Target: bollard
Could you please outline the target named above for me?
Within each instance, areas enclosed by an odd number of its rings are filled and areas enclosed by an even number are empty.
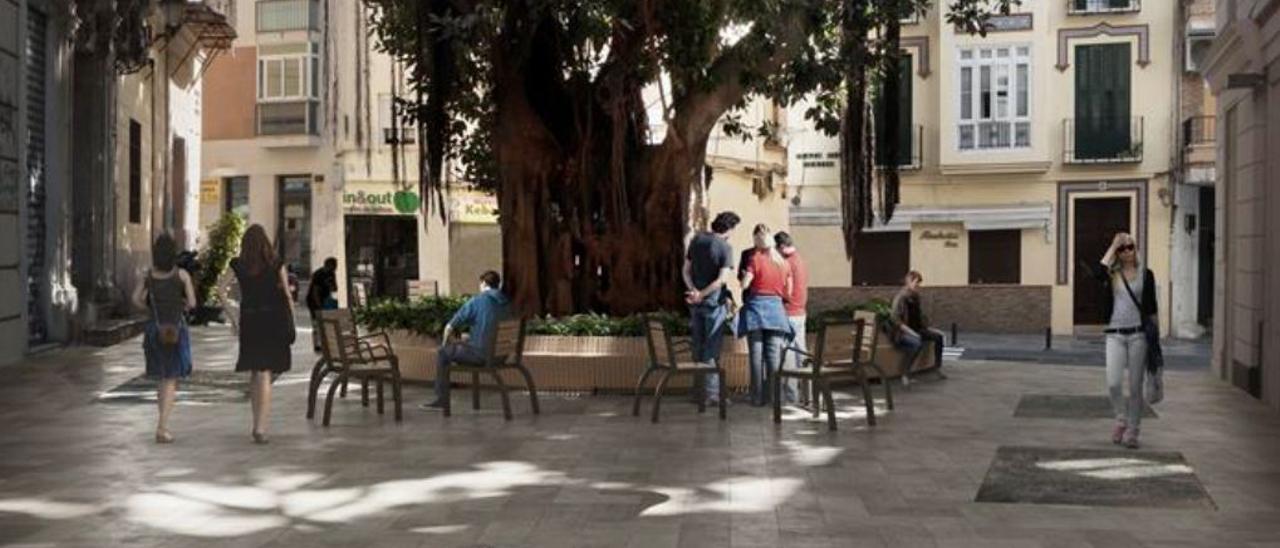
[[[950,343],[953,347],[957,345],[957,325],[954,321],[951,325],[951,343]]]
[[[1052,332],[1051,328],[1045,328],[1045,350],[1052,350]]]

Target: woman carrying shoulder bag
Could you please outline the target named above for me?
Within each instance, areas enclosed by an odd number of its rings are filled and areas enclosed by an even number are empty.
[[[184,312],[193,309],[196,303],[195,294],[188,272],[175,267],[178,246],[171,236],[162,234],[153,242],[152,253],[153,268],[138,279],[131,300],[137,308],[147,310],[150,317],[145,328],[143,343],[147,377],[157,381],[158,419],[155,437],[156,443],[172,443],[174,439],[167,426],[169,417],[175,404],[178,380],[189,376],[192,370],[192,359],[188,329],[184,317]]]
[[[1144,408],[1144,383],[1148,368],[1150,352],[1158,349],[1158,311],[1156,283],[1153,272],[1140,263],[1135,239],[1129,234],[1121,232],[1116,234],[1111,245],[1098,266],[1093,268],[1095,277],[1103,286],[1103,308],[1109,321],[1105,329],[1106,367],[1106,379],[1109,395],[1116,418],[1116,423],[1112,431],[1112,442],[1133,449],[1139,448],[1140,421]],[[1124,381],[1127,376],[1129,383],[1128,398],[1124,392]]]
[[[230,264],[240,296],[238,304],[238,318],[233,317],[233,326],[238,333],[240,343],[236,371],[251,371],[251,401],[253,413],[252,437],[255,443],[264,444],[268,442],[267,431],[271,400],[271,384],[273,375],[288,371],[291,367],[291,346],[296,338],[293,314],[293,305],[288,289],[287,273],[283,264],[277,257],[262,225],[254,224],[247,230],[242,239],[240,255]],[[225,301],[229,300],[231,276],[227,276],[221,288]]]

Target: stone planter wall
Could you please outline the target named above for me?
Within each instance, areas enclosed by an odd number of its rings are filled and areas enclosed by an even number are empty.
[[[643,337],[572,337],[532,335],[527,338],[524,359],[539,390],[582,392],[631,392],[648,363],[648,350]],[[435,338],[422,337],[403,331],[392,331],[391,336],[393,348],[400,360],[401,373],[406,380],[426,382],[434,379],[438,342]],[[721,355],[727,370],[727,387],[732,393],[745,391],[749,381],[746,339],[725,339]],[[891,378],[898,375],[900,353],[882,336],[876,359]],[[686,390],[693,379],[682,375],[668,385],[673,388]],[[517,387],[524,382],[516,372],[505,372],[503,381]],[[454,375],[454,382],[465,384],[471,381],[463,375]],[[809,335],[810,349],[815,342],[814,335]],[[650,388],[656,383],[654,379],[649,382]],[[482,378],[481,383],[492,382]],[[922,359],[931,360],[931,355]]]

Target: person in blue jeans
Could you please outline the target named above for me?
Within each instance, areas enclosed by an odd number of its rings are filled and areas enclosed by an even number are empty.
[[[905,386],[910,383],[911,367],[916,361],[926,344],[933,342],[934,362],[932,369],[937,372],[939,378],[946,378],[941,369],[945,336],[941,331],[929,327],[927,319],[923,313],[920,293],[923,277],[918,271],[912,270],[904,277],[904,286],[893,299],[891,320],[892,326],[891,337],[897,347],[904,351],[901,366],[902,381]]]
[[[699,232],[689,243],[683,268],[683,279],[687,290],[684,298],[690,309],[690,333],[694,359],[699,362],[714,364],[719,358],[724,330],[727,326],[728,304],[731,298],[727,285],[734,275],[733,250],[727,239],[740,222],[739,216],[731,211],[719,213],[711,224],[711,232]],[[699,387],[708,406],[719,405],[721,379],[716,375],[698,376],[707,380],[700,387],[694,386],[694,398],[699,398]]]
[[[473,365],[483,364],[488,357],[493,341],[498,323],[508,316],[510,300],[501,290],[501,276],[493,271],[486,271],[480,277],[480,293],[472,297],[454,315],[444,329],[441,338],[442,345],[437,354],[437,368],[434,383],[435,401],[421,406],[425,408],[439,409],[444,407],[450,396],[449,368],[454,363]],[[456,330],[466,327],[470,327],[470,337],[467,341],[449,343],[450,339]]]

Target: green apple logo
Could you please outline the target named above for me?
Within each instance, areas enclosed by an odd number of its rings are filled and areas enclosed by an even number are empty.
[[[402,214],[412,214],[417,211],[421,203],[419,196],[415,192],[399,191],[394,194],[393,202],[397,211]]]

